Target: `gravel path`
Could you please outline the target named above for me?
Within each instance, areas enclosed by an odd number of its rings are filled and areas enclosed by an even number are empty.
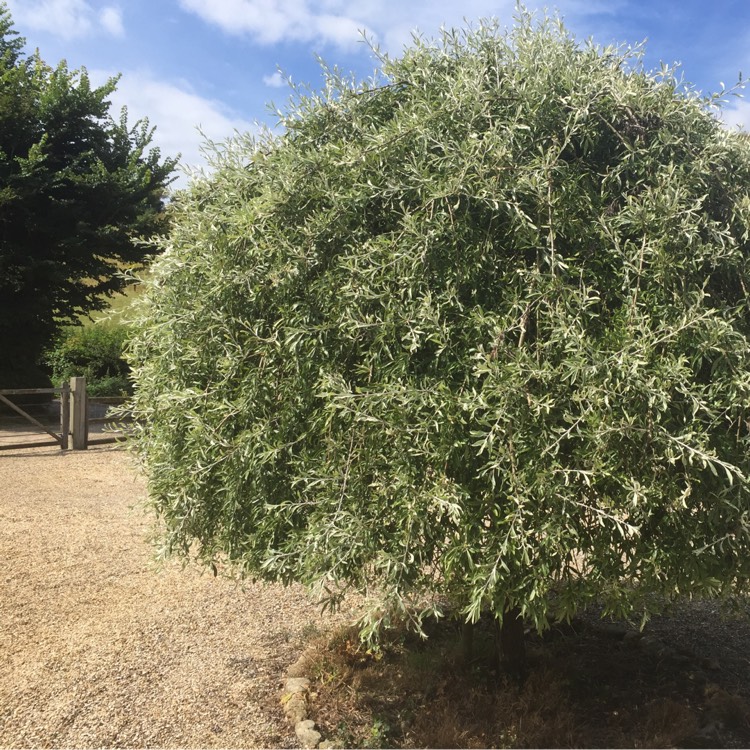
[[[279,691],[286,667],[296,660],[311,632],[334,625],[334,617],[322,616],[301,590],[251,584],[241,591],[234,582],[170,563],[157,568],[147,538],[151,522],[140,507],[146,492],[125,451],[108,447],[75,453],[52,448],[0,452],[0,747],[157,747],[204,748],[296,747],[297,742],[279,707]]]

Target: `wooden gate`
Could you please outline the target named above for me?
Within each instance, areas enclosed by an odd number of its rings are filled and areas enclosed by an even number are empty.
[[[0,445],[0,450],[59,445],[61,449],[67,449],[69,444],[70,424],[70,406],[71,386],[65,382],[60,388],[14,389],[6,389],[0,390],[0,403],[4,404],[38,429],[54,439],[54,442],[50,441],[29,443],[4,443]],[[8,396],[15,396],[46,395],[60,394],[60,429],[59,433],[50,429],[24,409],[12,401]]]
[[[108,435],[89,436],[93,424],[112,424],[112,417],[104,415],[109,405],[120,405],[127,399],[121,398],[88,397],[85,377],[75,377],[58,388],[28,389],[8,389],[0,390],[0,404],[4,404],[35,428],[53,439],[42,442],[0,442],[0,451],[5,450],[59,445],[61,449],[85,450],[88,446],[115,442],[122,439],[122,435],[112,432]],[[59,432],[42,423],[25,408],[14,402],[9,397],[46,395],[59,394],[60,424]],[[91,415],[98,409],[100,413]]]
[[[113,417],[106,415],[108,407],[122,404],[128,399],[123,397],[94,397],[90,398],[86,390],[86,378],[70,378],[70,383],[65,383],[59,388],[20,388],[0,390],[0,404],[4,404],[34,426],[38,434],[40,430],[55,441],[23,440],[0,441],[0,451],[21,448],[38,448],[51,445],[59,445],[61,449],[85,450],[91,445],[99,445],[118,442],[124,438],[123,423],[129,422],[130,418],[121,414],[117,416],[117,424],[113,424]],[[60,394],[60,432],[46,426],[18,404],[10,400],[9,396],[36,396],[46,394]],[[106,425],[110,434],[102,435],[97,426]]]

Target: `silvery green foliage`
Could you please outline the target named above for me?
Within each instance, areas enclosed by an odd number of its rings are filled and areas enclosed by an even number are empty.
[[[382,58],[382,79],[359,85],[330,71],[323,93],[296,96],[281,117],[283,136],[240,137],[217,153],[217,171],[180,198],[176,223],[144,296],[132,356],[136,377],[137,448],[148,474],[151,503],[163,522],[165,550],[231,564],[243,575],[310,585],[335,601],[348,590],[367,590],[377,598],[363,632],[372,635],[394,615],[419,618],[450,603],[470,618],[516,606],[540,628],[598,597],[616,615],[642,612],[651,594],[717,596],[745,589],[750,571],[750,500],[748,476],[750,147],[746,138],[722,128],[712,112],[716,102],[683,89],[672,70],[644,73],[637,52],[576,44],[557,23],[523,17],[507,36],[488,23],[466,33],[446,33],[438,43],[418,41],[398,60]]]

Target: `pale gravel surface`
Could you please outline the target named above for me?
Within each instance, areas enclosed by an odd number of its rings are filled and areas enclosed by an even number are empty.
[[[234,582],[173,564],[157,567],[147,537],[152,523],[141,508],[146,489],[127,452],[108,446],[73,453],[50,448],[0,452],[0,748],[98,747],[209,748],[294,747],[298,744],[279,707],[279,693],[286,668],[299,656],[311,631],[333,626],[337,620],[320,612],[301,590],[251,584],[241,591]]]

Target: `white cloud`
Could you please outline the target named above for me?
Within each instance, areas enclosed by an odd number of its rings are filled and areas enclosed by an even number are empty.
[[[67,39],[80,38],[102,30],[112,35],[124,36],[124,29],[121,10],[111,6],[105,7],[97,15],[88,0],[6,0],[15,23],[25,25],[35,30],[45,31]]]
[[[102,9],[99,15],[99,20],[103,28],[108,31],[111,35],[121,37],[125,35],[122,12],[118,7],[109,6]]]
[[[262,80],[265,85],[274,88],[280,88],[286,86],[286,81],[280,71],[276,71],[276,72],[270,75],[263,76]]]
[[[318,39],[346,47],[358,42],[361,37],[360,31],[368,29],[367,24],[359,17],[353,17],[343,12],[343,4],[310,0],[178,0],[185,11],[190,12],[232,34],[248,34],[261,43],[271,44],[286,40],[302,42],[308,42]]]
[[[313,18],[316,36],[345,48],[360,41],[363,33],[367,34],[368,28],[361,22],[345,16],[326,14],[322,14]]]
[[[67,39],[84,36],[91,32],[94,26],[91,8],[85,0],[22,0],[11,0],[9,6],[15,22],[21,24],[25,24],[35,29],[51,32]]]
[[[363,31],[369,39],[379,43],[385,51],[398,54],[410,43],[413,32],[418,31],[429,37],[436,35],[441,27],[465,27],[465,19],[498,18],[502,24],[510,25],[516,6],[515,0],[422,0],[329,0],[178,0],[181,8],[230,34],[249,36],[259,43],[270,44],[285,41],[303,42],[324,41],[346,49],[361,41]],[[576,26],[582,26],[588,33],[597,30],[601,22],[606,27],[615,12],[625,12],[632,0],[558,0],[555,4],[564,16],[571,18]],[[527,8],[545,7],[541,0],[528,0]]]
[[[740,127],[750,133],[750,102],[738,99],[731,104],[724,107],[721,112],[721,120],[728,126],[733,129]]]
[[[111,111],[116,120],[121,107],[126,106],[128,110],[128,122],[131,126],[140,118],[147,117],[150,124],[156,126],[152,145],[159,147],[163,156],[175,156],[181,151],[180,164],[185,167],[198,168],[206,166],[206,160],[201,152],[205,137],[214,142],[221,142],[238,132],[256,131],[255,125],[230,111],[220,102],[202,97],[190,89],[187,84],[177,84],[159,80],[145,72],[128,72],[123,74],[115,92],[111,95],[112,107]],[[101,84],[113,74],[103,71],[89,71],[93,83]],[[182,176],[174,186],[184,187],[186,180]]]
[[[465,19],[497,18],[504,24],[511,22],[516,5],[515,0],[463,0],[459,4],[453,0],[361,0],[355,3],[350,0],[178,0],[181,8],[233,35],[248,35],[260,43],[271,44],[283,41],[309,42],[319,40],[347,48],[361,41],[363,32],[370,40],[379,41],[385,51],[398,54],[411,40],[413,32],[418,31],[433,37],[442,26],[465,27]],[[621,10],[629,0],[558,0],[557,6],[577,19],[610,16],[616,8]]]

